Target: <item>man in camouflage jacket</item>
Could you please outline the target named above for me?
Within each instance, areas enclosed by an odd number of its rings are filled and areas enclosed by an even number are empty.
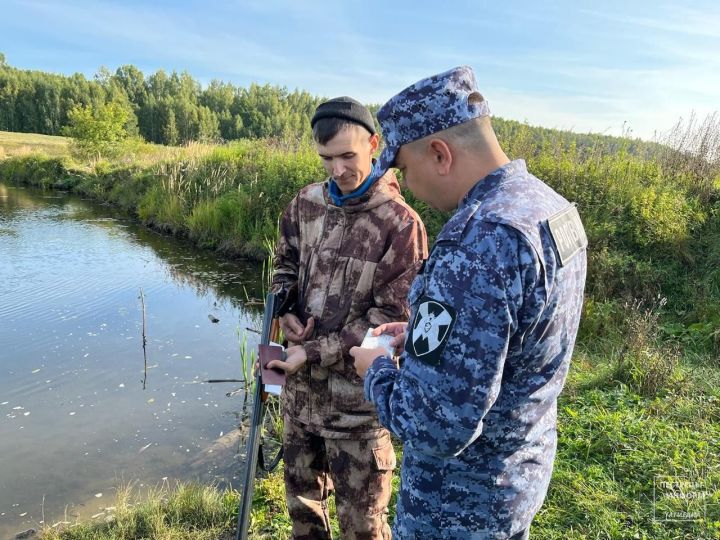
[[[380,175],[392,164],[403,171],[406,185],[417,197],[444,211],[456,210],[438,236],[426,264],[414,282],[409,295],[412,311],[409,324],[384,325],[375,331],[389,330],[404,347],[401,369],[379,349],[352,349],[359,375],[365,375],[365,395],[376,404],[380,421],[404,441],[401,485],[393,528],[398,539],[527,539],[531,521],[542,504],[550,481],[555,453],[557,400],[567,373],[579,324],[586,272],[586,237],[576,207],[528,172],[522,160],[510,161],[502,150],[491,127],[487,103],[477,89],[474,74],[469,67],[461,67],[417,82],[392,98],[377,113],[388,144],[375,167]]]
[[[286,361],[276,365],[288,373],[282,396],[285,425],[284,439],[285,478],[288,506],[293,522],[293,538],[330,539],[326,502],[329,490],[334,487],[342,538],[391,538],[386,519],[395,457],[388,431],[379,424],[373,404],[364,400],[362,380],[356,373],[348,349],[361,343],[368,329],[398,319],[407,321],[408,311],[406,299],[409,286],[427,252],[425,231],[419,216],[403,201],[397,180],[391,171],[376,180],[369,177],[378,140],[370,112],[356,101],[343,96],[319,105],[312,122],[317,147],[330,179],[303,188],[283,213],[275,259],[274,290],[285,290],[296,298],[292,311],[282,316],[281,325],[290,344]]]

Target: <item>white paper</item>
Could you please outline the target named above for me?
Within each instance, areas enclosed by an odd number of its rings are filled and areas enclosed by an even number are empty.
[[[382,347],[386,349],[386,355],[392,358],[394,354],[394,347],[390,344],[394,336],[387,334],[382,334],[378,336],[373,336],[372,333],[374,329],[370,327],[366,334],[361,345],[361,348],[367,348],[371,349],[373,348]]]

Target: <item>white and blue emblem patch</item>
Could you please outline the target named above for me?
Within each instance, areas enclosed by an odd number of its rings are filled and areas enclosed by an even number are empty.
[[[412,322],[412,326],[406,341],[405,350],[423,362],[434,365],[439,365],[441,355],[456,319],[456,310],[449,305],[426,296],[422,296],[418,302],[418,309]]]

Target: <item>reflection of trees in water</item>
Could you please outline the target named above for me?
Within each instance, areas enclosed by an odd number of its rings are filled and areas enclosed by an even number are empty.
[[[3,219],[7,219],[11,218],[20,211],[33,210],[43,207],[44,205],[42,200],[38,200],[37,196],[27,193],[27,190],[6,186],[0,182],[0,207],[2,210],[2,215]]]
[[[93,226],[105,229],[108,234],[136,246],[150,249],[163,262],[168,276],[177,284],[189,286],[200,296],[212,295],[217,298],[219,304],[227,303],[254,316],[261,315],[262,307],[246,304],[246,299],[259,299],[263,298],[262,281],[262,264],[245,260],[229,260],[216,253],[198,248],[188,241],[156,232],[140,225],[129,216],[117,208],[82,199],[76,196],[55,191],[49,192],[34,188],[15,188],[0,183],[0,207],[2,220],[11,219],[15,214],[47,208],[57,208],[59,212],[53,219],[81,222],[91,222]]]
[[[188,241],[170,237],[137,225],[130,225],[129,229],[133,236],[133,241],[142,246],[151,248],[158,257],[164,262],[167,275],[176,283],[189,286],[200,296],[211,294],[221,302],[229,302],[231,306],[259,314],[263,308],[245,304],[248,299],[261,299],[263,294],[262,287],[261,264],[244,260],[228,260],[215,253],[198,249]]]

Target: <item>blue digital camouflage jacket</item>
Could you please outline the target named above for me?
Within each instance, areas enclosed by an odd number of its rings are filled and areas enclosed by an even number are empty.
[[[556,401],[566,377],[580,318],[586,272],[586,238],[576,208],[529,172],[521,159],[500,168],[473,186],[440,233],[423,269],[408,292],[412,311],[400,370],[386,357],[377,358],[366,374],[365,398],[375,403],[381,422],[404,442],[400,489],[394,529],[397,538],[505,538],[527,529],[545,496],[551,475],[556,446]]]

